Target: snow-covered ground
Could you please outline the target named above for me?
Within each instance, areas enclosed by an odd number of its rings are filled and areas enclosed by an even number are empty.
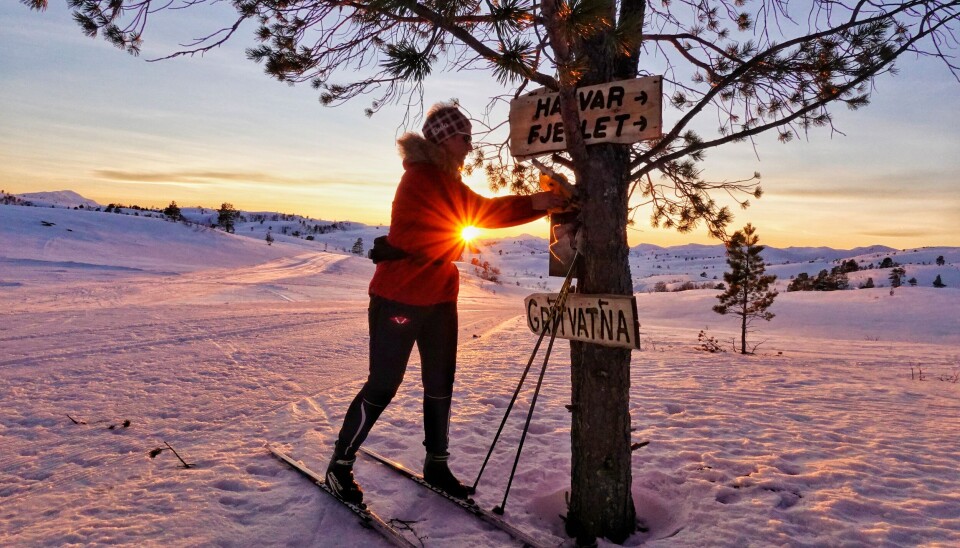
[[[305,239],[307,228],[333,223],[299,218],[240,222],[234,235],[208,228],[212,210],[184,209],[193,226],[163,220],[146,211],[99,212],[81,208],[0,206],[0,545],[375,546],[383,542],[325,494],[270,456],[264,445],[277,444],[322,471],[344,410],[366,375],[366,285],[374,265],[348,251],[360,238],[366,247],[387,228],[352,224]],[[626,544],[658,546],[960,546],[960,248],[833,250],[829,248],[766,250],[769,270],[781,276],[774,321],[760,325],[750,339],[760,344],[755,355],[702,352],[696,338],[702,329],[727,349],[736,335],[737,321],[711,312],[716,289],[652,293],[654,284],[721,281],[725,260],[721,246],[638,247],[630,252],[644,349],[633,354],[631,400],[635,442],[651,442],[634,452],[634,495],[641,528]],[[546,242],[520,236],[482,244],[475,257],[499,267],[502,285],[479,279],[469,264],[462,265],[460,356],[452,433],[453,469],[472,482],[536,340],[523,323],[523,296],[559,285],[546,276]],[[557,344],[506,509],[506,518],[547,545],[571,545],[561,531],[569,478],[569,351]],[[356,472],[372,506],[425,546],[510,546],[509,538],[369,460],[359,459]],[[418,469],[422,458],[418,358],[414,353],[405,384],[369,438],[368,446]],[[845,258],[878,265],[887,256],[903,265],[918,286],[826,292],[785,292],[789,276],[832,268]],[[500,504],[527,403],[524,395],[475,497],[485,508]],[[851,273],[853,287],[868,277],[888,286],[888,268]],[[148,455],[168,442],[192,467],[185,470],[170,450]],[[55,193],[43,205],[71,205]],[[271,246],[263,240],[268,229],[277,239]],[[938,274],[947,288],[931,287]]]

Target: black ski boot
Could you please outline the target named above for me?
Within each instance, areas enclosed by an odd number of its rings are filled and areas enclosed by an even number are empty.
[[[337,497],[347,502],[355,504],[361,505],[363,500],[363,493],[360,487],[355,481],[353,473],[353,468],[356,458],[352,458],[338,457],[334,455],[327,469],[325,477],[326,484]]]
[[[424,463],[423,472],[424,481],[454,497],[462,499],[466,499],[470,495],[474,494],[475,490],[471,487],[464,485],[453,475],[448,466],[449,453],[430,453],[428,452]]]

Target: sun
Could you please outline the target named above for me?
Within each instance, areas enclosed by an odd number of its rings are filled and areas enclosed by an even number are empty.
[[[465,226],[461,231],[461,237],[463,241],[468,243],[472,241],[477,238],[480,234],[480,229],[473,226]]]

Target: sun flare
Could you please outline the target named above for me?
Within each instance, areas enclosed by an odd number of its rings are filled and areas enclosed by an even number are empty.
[[[468,243],[472,241],[477,238],[480,234],[480,229],[473,226],[465,226],[461,231],[461,237],[463,241]]]

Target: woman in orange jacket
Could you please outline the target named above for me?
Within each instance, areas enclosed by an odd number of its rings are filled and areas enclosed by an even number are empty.
[[[368,379],[347,410],[326,475],[327,484],[342,500],[362,502],[362,492],[352,473],[357,450],[401,384],[415,342],[420,353],[424,396],[423,406],[426,455],[423,473],[427,482],[462,499],[471,493],[448,469],[448,427],[456,364],[459,273],[453,262],[461,257],[465,244],[459,234],[465,226],[496,228],[520,225],[544,216],[546,210],[564,206],[565,199],[549,191],[531,195],[485,198],[473,192],[461,181],[460,172],[468,153],[472,150],[471,123],[455,105],[440,103],[429,109],[420,135],[407,132],[397,140],[405,171],[395,194],[387,243],[393,249],[392,260],[379,261],[369,288],[370,363]]]

